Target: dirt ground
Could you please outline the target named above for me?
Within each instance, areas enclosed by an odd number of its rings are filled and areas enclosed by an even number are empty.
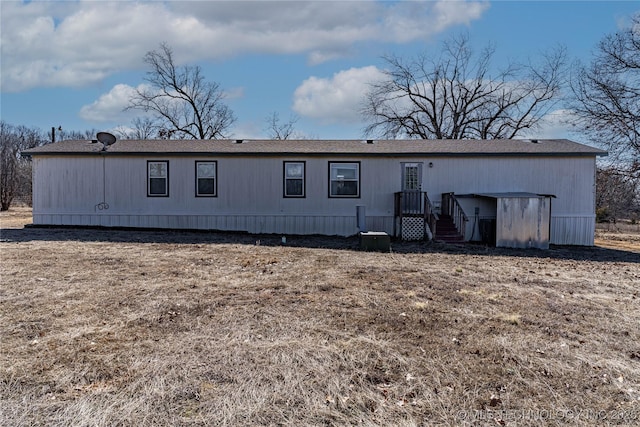
[[[213,233],[99,230],[56,228],[22,228],[30,220],[28,208],[18,208],[0,215],[0,426],[252,426],[256,425],[319,426],[433,426],[640,425],[640,240],[634,232],[598,231],[596,248],[554,247],[547,251],[498,249],[475,245],[393,242],[391,253],[361,252],[356,239],[289,236],[284,246],[279,236]]]

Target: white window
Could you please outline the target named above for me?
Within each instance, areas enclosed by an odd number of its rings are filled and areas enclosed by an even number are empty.
[[[169,161],[147,161],[147,197],[169,197]]]
[[[196,197],[213,197],[217,196],[217,162],[213,161],[196,161]]]
[[[329,197],[360,197],[360,162],[329,162]]]
[[[284,197],[305,197],[305,162],[284,162]]]
[[[421,164],[417,163],[403,163],[403,188],[402,186],[403,191],[420,191],[421,187],[421,174],[420,172],[421,168]]]

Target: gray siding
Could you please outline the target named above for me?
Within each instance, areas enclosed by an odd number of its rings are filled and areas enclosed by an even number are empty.
[[[507,158],[485,157],[483,158],[457,158],[433,160],[433,167],[425,169],[425,188],[432,194],[439,194],[445,192],[468,193],[515,192],[528,192],[540,194],[552,194],[556,196],[552,203],[552,213],[558,215],[572,215],[577,214],[595,216],[595,159],[587,157],[580,158],[554,157],[524,158]]]
[[[555,195],[551,202],[551,223],[550,244],[593,246],[594,242],[595,220],[595,159],[586,157],[492,158],[467,158],[437,159],[433,160],[433,168],[426,168],[425,187],[434,201],[443,192],[454,192],[458,194],[504,192],[526,192]],[[490,212],[495,209],[495,202],[479,199],[461,199],[461,203],[470,220],[465,233],[466,239],[477,238],[477,230],[473,234],[473,219],[474,207],[480,207],[480,219],[496,218]]]
[[[441,193],[522,192],[553,194],[558,198],[552,200],[551,243],[593,245],[594,216],[595,161],[593,157],[538,157],[534,158],[496,157],[445,157],[419,159],[398,157],[333,158],[320,156],[262,157],[230,157],[210,158],[179,156],[58,156],[41,155],[34,157],[34,224],[55,224],[236,230],[258,233],[352,235],[356,233],[356,205],[366,205],[368,230],[393,232],[393,193],[401,189],[401,162],[423,162],[423,188],[434,202],[439,202]],[[329,160],[361,162],[361,198],[329,198]],[[283,165],[285,161],[306,161],[306,198],[283,198]],[[147,160],[169,160],[169,197],[147,197]],[[217,197],[195,197],[195,160],[217,160]],[[102,201],[109,205],[109,209],[100,209]]]

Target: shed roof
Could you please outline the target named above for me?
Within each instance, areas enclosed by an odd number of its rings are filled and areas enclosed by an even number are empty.
[[[89,155],[93,154],[116,155],[153,155],[248,156],[282,156],[286,155],[325,156],[430,156],[435,157],[488,155],[493,156],[599,156],[608,155],[605,151],[564,139],[554,139],[536,140],[521,139],[517,140],[372,140],[294,140],[120,140],[104,149],[102,143],[89,140],[66,140],[23,151],[23,155]]]
[[[495,199],[508,198],[549,198],[547,197],[555,198],[555,195],[547,194],[541,194],[525,192],[501,192],[499,193],[484,193],[472,194],[472,196],[477,197],[491,198]]]

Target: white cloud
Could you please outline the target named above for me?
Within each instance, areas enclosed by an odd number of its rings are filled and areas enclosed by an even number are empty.
[[[385,31],[386,37],[382,40],[402,43],[422,39],[439,33],[450,27],[461,24],[468,25],[472,20],[479,19],[483,13],[489,6],[489,2],[441,1],[433,2],[399,2],[390,9],[391,13],[384,14],[384,25],[376,30]]]
[[[359,68],[354,68],[336,73],[330,78],[311,77],[304,81],[294,92],[293,110],[302,116],[319,119],[325,122],[352,122],[359,121],[361,117],[360,110],[365,95],[369,89],[369,84],[379,80],[384,76],[381,70],[374,66]]]
[[[266,138],[264,130],[262,129],[263,125],[262,123],[250,121],[241,121],[234,124],[229,135],[229,138],[252,139],[262,139]]]
[[[107,93],[102,95],[95,101],[91,104],[83,106],[80,110],[79,114],[82,119],[92,122],[130,122],[135,117],[142,114],[139,110],[132,110],[124,111],[137,88],[124,84],[117,84]],[[142,89],[144,85],[140,85],[137,89]]]
[[[148,114],[138,109],[130,109],[125,111],[136,91],[137,90],[149,89],[148,85],[142,84],[135,87],[125,84],[117,84],[108,92],[101,95],[97,100],[90,104],[82,106],[78,114],[81,118],[90,122],[112,122],[129,123],[136,117],[140,117]],[[227,100],[240,98],[244,97],[244,88],[240,87],[236,87],[224,92]]]
[[[244,87],[234,87],[226,90],[224,92],[225,99],[228,100],[239,99],[244,98],[245,94],[244,91]]]
[[[248,53],[287,54],[306,54],[313,64],[339,57],[355,50],[358,43],[374,42],[401,43],[427,38],[453,25],[464,24],[479,18],[489,4],[483,1],[456,2],[442,1],[399,2],[395,3],[365,1],[314,1],[302,2],[284,1],[224,2],[210,1],[124,2],[113,1],[44,2],[0,2],[2,31],[1,90],[15,92],[43,86],[80,86],[97,83],[115,72],[141,67],[143,55],[164,40],[174,49],[176,61],[180,63],[221,58]]]
[[[132,64],[141,64],[140,48],[136,46],[144,34],[144,28],[151,25],[154,5],[145,6],[146,12],[137,11],[130,6],[121,8],[115,3],[73,3],[76,7],[71,7],[72,2],[33,2],[26,4],[15,2],[2,2],[2,57],[2,91],[19,91],[40,86],[81,86],[100,81],[112,73]]]
[[[567,109],[557,109],[546,114],[541,121],[539,129],[535,130],[530,130],[523,133],[520,137],[525,138],[552,139],[564,138],[569,139],[573,137],[577,130],[571,123],[575,123],[575,118],[572,111]]]

